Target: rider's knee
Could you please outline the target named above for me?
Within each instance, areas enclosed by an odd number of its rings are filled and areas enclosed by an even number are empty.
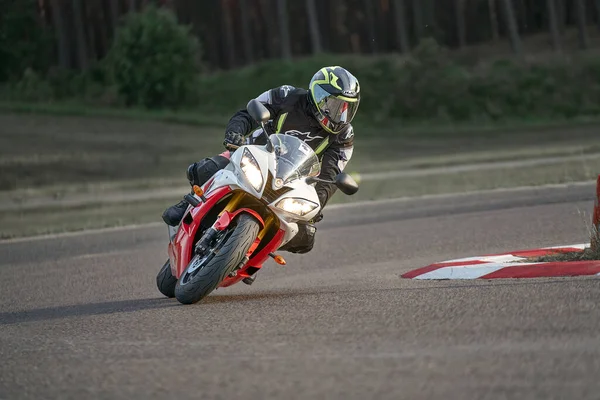
[[[310,252],[314,246],[316,233],[317,229],[313,224],[298,224],[299,231],[293,239],[281,248],[281,250],[299,254],[304,254]]]
[[[191,185],[198,185],[200,186],[207,182],[215,173],[224,168],[229,164],[229,160],[226,157],[219,155],[213,157],[204,159],[189,166],[187,170],[187,178]]]

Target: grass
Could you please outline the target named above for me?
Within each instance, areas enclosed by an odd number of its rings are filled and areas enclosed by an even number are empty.
[[[0,101],[0,112],[6,113],[64,116],[88,117],[128,119],[139,121],[155,121],[207,127],[224,127],[228,120],[228,116],[220,116],[204,114],[193,111],[152,110],[137,108],[122,108],[100,107],[87,105],[71,102],[43,102],[39,103],[12,101]]]
[[[171,181],[171,186],[185,184],[185,169],[189,163],[222,151],[223,128],[177,124],[149,120],[91,117],[73,117],[44,115],[0,114],[0,124],[3,128],[0,137],[0,191],[26,190],[61,187],[60,191],[68,191],[74,184],[79,191],[94,185],[133,187],[162,186]],[[359,172],[453,165],[465,163],[547,156],[582,154],[600,150],[597,140],[597,124],[572,126],[568,131],[562,126],[540,129],[526,128],[489,131],[484,133],[471,129],[459,130],[455,127],[447,127],[428,134],[425,127],[417,128],[400,127],[383,129],[357,130],[356,150],[349,168]]]
[[[525,262],[566,262],[581,261],[600,260],[600,249],[595,249],[587,248],[582,251],[551,254],[545,256],[529,259]]]
[[[590,228],[591,246],[581,251],[570,252],[556,251],[540,257],[534,257],[526,260],[523,262],[566,262],[583,261],[600,260],[600,232],[597,227],[592,225]]]
[[[84,230],[156,222],[162,222],[160,216],[165,208],[173,203],[167,200],[146,202],[134,202],[107,204],[91,204],[79,207],[56,208],[56,207],[14,212],[0,212],[0,239]]]
[[[594,173],[590,165],[572,162],[553,165],[522,168],[506,168],[484,171],[476,170],[458,174],[446,174],[438,173],[427,176],[362,182],[360,191],[354,196],[350,197],[337,193],[332,200],[331,204],[357,201],[431,194],[452,193],[495,188],[590,180],[597,177],[597,169]],[[155,222],[161,222],[160,216],[165,208],[180,199],[182,194],[174,191],[172,198],[150,198],[140,201],[128,201],[107,203],[93,202],[80,206],[74,207],[49,206],[26,210],[0,211],[0,238],[6,238],[114,226]]]
[[[186,187],[185,169],[189,163],[221,151],[222,127],[170,123],[151,119],[42,115],[0,114],[0,203],[16,205],[40,198],[55,206],[28,210],[16,209],[0,211],[0,236],[9,237],[146,222],[159,221],[164,208],[181,197],[182,193],[175,189],[171,200],[168,195],[136,202],[120,200],[119,193]],[[342,202],[520,186],[579,181],[595,179],[600,169],[600,146],[597,140],[597,124],[580,124],[567,129],[562,125],[543,128],[529,126],[511,130],[498,128],[484,132],[469,128],[461,130],[456,127],[432,128],[431,135],[425,126],[365,130],[357,132],[356,150],[347,170],[363,173],[424,169],[433,167],[442,169],[426,175],[397,177],[392,180],[369,180],[361,182],[361,190],[353,197],[335,195],[333,202]],[[551,165],[466,171],[459,174],[445,174],[443,168],[463,164],[548,157],[587,155],[588,158],[567,160]],[[78,196],[88,199],[76,207],[62,207],[55,200],[74,198]],[[117,200],[107,203],[101,200],[106,195],[116,196]]]

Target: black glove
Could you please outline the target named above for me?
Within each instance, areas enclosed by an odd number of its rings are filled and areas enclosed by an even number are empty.
[[[230,149],[229,146],[232,145],[238,147],[244,145],[245,141],[245,136],[237,132],[227,132],[225,136],[225,139],[223,143],[226,149]]]

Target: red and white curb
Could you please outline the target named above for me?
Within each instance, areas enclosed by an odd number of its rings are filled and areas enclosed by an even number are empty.
[[[563,262],[526,262],[527,259],[552,254],[567,252],[581,251],[590,246],[586,244],[578,244],[569,246],[561,246],[537,249],[517,251],[501,254],[464,258],[437,263],[405,273],[401,277],[410,279],[431,280],[466,279],[526,278],[572,276],[595,275],[600,276],[600,260]]]

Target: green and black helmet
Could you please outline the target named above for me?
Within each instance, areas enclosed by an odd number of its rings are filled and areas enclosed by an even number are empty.
[[[324,129],[332,133],[339,133],[352,121],[358,109],[360,101],[360,86],[358,81],[352,74],[342,67],[336,66],[321,68],[313,77],[310,83],[309,90],[309,100],[314,106],[313,110],[316,118]]]

